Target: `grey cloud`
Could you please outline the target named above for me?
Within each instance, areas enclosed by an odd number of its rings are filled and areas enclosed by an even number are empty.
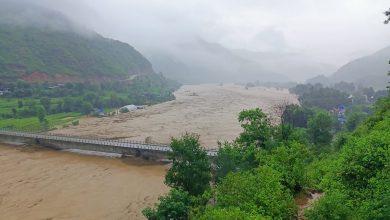
[[[200,38],[212,43],[217,43],[228,49],[240,49],[261,52],[270,52],[278,54],[294,53],[301,57],[310,57],[311,61],[326,65],[339,66],[352,59],[356,55],[355,51],[364,51],[371,52],[389,45],[390,29],[383,25],[383,11],[389,7],[388,0],[299,0],[295,1],[283,0],[210,0],[185,1],[181,0],[112,0],[108,1],[98,0],[19,0],[22,4],[32,3],[57,10],[63,13],[72,20],[105,36],[124,41],[130,44],[145,54],[155,54],[164,51],[168,54],[174,53],[177,57],[184,56],[188,51],[178,49],[178,45],[185,44],[193,44]],[[319,74],[314,70],[309,75]]]

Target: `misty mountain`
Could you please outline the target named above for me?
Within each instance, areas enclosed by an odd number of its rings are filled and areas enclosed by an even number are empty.
[[[314,77],[313,77],[306,80],[305,83],[310,84],[312,84],[313,85],[318,83],[323,85],[328,86],[334,83],[330,78],[323,75],[319,75]]]
[[[152,50],[145,52],[153,64],[155,70],[162,73],[167,76],[185,83],[239,82],[259,81],[266,82],[286,82],[290,80],[287,77],[281,74],[266,69],[259,63],[241,56],[234,51],[228,49],[217,43],[211,43],[199,38],[190,43],[183,43],[178,45],[173,49],[161,51]]]
[[[306,79],[315,75],[327,75],[333,73],[336,69],[336,67],[330,64],[316,62],[308,57],[295,53],[258,52],[245,50],[235,50],[234,52],[241,57],[255,62],[259,65],[268,70],[278,74],[284,75],[294,81],[303,81]]]
[[[21,7],[17,4],[6,4],[0,10],[0,79],[9,81],[20,78],[29,79],[36,77],[43,77],[45,81],[57,78],[64,80],[95,79],[99,80],[104,79],[124,79],[136,74],[147,74],[154,73],[151,63],[136,50],[131,46],[125,43],[103,37],[96,33],[71,22],[64,16],[57,12],[32,5]]]
[[[334,82],[342,81],[349,82],[353,82],[358,85],[369,86],[379,89],[384,89],[388,84],[389,78],[387,74],[390,69],[389,61],[390,59],[390,46],[385,48],[374,53],[374,54],[356,59],[344,65],[335,72],[330,78]]]
[[[219,44],[208,42],[199,38],[190,43],[177,45],[176,50],[164,51],[149,51],[146,53],[156,70],[161,72],[170,77],[185,83],[226,82],[246,82],[250,81],[275,82],[302,81],[311,76],[319,74],[331,74],[336,68],[331,65],[327,64],[318,63],[297,54],[278,53],[266,52],[255,52],[241,49],[239,50],[231,50]]]

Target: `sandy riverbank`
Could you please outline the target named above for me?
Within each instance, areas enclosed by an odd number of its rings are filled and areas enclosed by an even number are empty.
[[[216,85],[185,85],[175,92],[176,100],[147,107],[146,109],[104,118],[87,117],[80,120],[80,125],[53,131],[53,133],[87,136],[96,136],[112,138],[123,138],[131,140],[143,141],[150,136],[153,141],[163,143],[169,143],[171,136],[177,137],[186,132],[193,132],[199,134],[202,145],[209,147],[217,147],[217,141],[230,141],[237,137],[241,130],[240,126],[237,120],[238,114],[241,110],[258,107],[262,108],[265,112],[271,115],[273,114],[275,105],[286,102],[291,103],[297,103],[297,98],[286,90],[269,89],[258,87],[254,87],[247,90],[242,86],[234,85],[229,85],[220,86]]]
[[[95,220],[102,219],[144,219],[141,212],[143,208],[151,205],[157,201],[159,195],[163,194],[169,190],[163,183],[166,167],[161,165],[153,164],[144,164],[147,162],[132,162],[127,160],[81,155],[38,148],[31,148],[17,147],[0,144],[0,219],[14,220],[71,219]]]

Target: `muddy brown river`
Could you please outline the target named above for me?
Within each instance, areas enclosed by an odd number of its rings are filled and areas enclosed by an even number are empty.
[[[18,147],[0,144],[0,219],[11,220],[73,219],[93,220],[104,219],[144,219],[141,210],[157,201],[158,197],[169,190],[163,183],[166,167],[160,164],[149,164],[145,162],[128,159],[111,158],[103,157],[82,155],[45,149],[28,147]]]
[[[143,219],[142,210],[156,202],[157,198],[170,190],[163,183],[167,167],[161,164],[151,164],[144,161],[81,155],[77,154],[30,147],[17,147],[1,144],[0,149],[0,220],[4,220],[80,219],[84,220],[115,219]],[[242,109],[259,107],[272,116],[273,106],[283,103],[298,103],[296,97],[290,94],[286,90],[282,91],[257,87],[248,89],[237,85],[193,85],[184,86],[175,93],[176,100],[148,107],[145,109],[111,117],[100,118],[86,117],[80,120],[80,125],[56,130],[52,133],[113,138],[122,138],[142,141],[149,138],[157,142],[168,143],[171,137],[178,137],[186,131],[201,134],[200,140],[203,146],[215,148],[217,141],[230,141],[237,137],[242,130],[237,120],[238,114]]]

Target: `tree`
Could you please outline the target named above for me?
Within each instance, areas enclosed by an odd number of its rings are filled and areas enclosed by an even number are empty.
[[[40,99],[40,104],[44,107],[46,112],[48,113],[50,112],[50,108],[51,102],[50,98],[44,97]]]
[[[219,148],[218,153],[214,161],[215,169],[214,178],[217,183],[230,172],[237,172],[250,170],[254,168],[258,167],[259,163],[256,158],[256,155],[260,150],[253,145],[247,146],[243,146],[239,144],[235,143],[228,143],[224,144],[224,146]]]
[[[333,109],[341,104],[345,104],[349,103],[348,94],[332,88],[319,88],[315,87],[314,89],[299,96],[299,100],[302,105],[302,106],[311,107],[316,107],[323,108],[329,110]]]
[[[341,82],[336,83],[333,85],[333,89],[334,88],[340,91],[344,92],[348,94],[350,94],[354,93],[356,88],[355,89],[355,85],[352,82],[348,83],[343,81]]]
[[[55,112],[56,110],[56,113],[60,113],[63,112],[63,102],[64,104],[63,100],[58,100],[56,108]]]
[[[89,92],[85,94],[83,98],[83,100],[88,102],[93,103],[97,102],[97,101],[99,98],[96,94],[92,92]]]
[[[309,119],[307,132],[311,141],[316,145],[321,145],[321,146],[330,144],[332,137],[331,131],[333,122],[331,117],[326,113],[322,112],[318,112],[313,118]]]
[[[174,188],[186,191],[191,195],[200,195],[209,187],[209,183],[211,179],[211,167],[209,159],[205,150],[200,147],[198,135],[187,133],[178,139],[172,137],[171,144],[172,152],[169,152],[168,157],[172,162],[172,167],[168,171],[165,177],[165,184]]]
[[[332,190],[317,202],[314,204],[314,208],[310,209],[305,212],[305,216],[311,219],[353,219],[355,219],[350,217],[354,214],[351,211],[350,205],[347,198],[345,194],[337,190]],[[356,218],[359,219],[361,218]]]
[[[159,198],[159,204],[154,207],[153,209],[149,208],[144,209],[143,212],[144,216],[149,220],[184,220],[188,219],[189,212],[191,203],[191,197],[187,192],[175,189],[172,189],[168,195]]]
[[[12,108],[12,113],[14,118],[16,118],[17,114],[17,112],[16,108]]]
[[[194,218],[194,219],[199,220],[222,220],[220,219],[227,220],[239,220],[237,219],[244,220],[266,220],[266,219],[270,220],[272,218],[262,216],[262,215],[245,212],[241,210],[238,208],[233,207],[230,207],[226,208],[210,208],[206,209],[205,213],[200,216]]]
[[[330,169],[321,176],[323,177],[319,185],[326,193],[314,204],[314,208],[309,210],[306,214],[310,219],[389,219],[390,213],[390,165],[390,132],[390,95],[387,98],[377,101],[375,105],[375,113],[362,123],[352,134],[348,136],[341,149],[336,155],[335,159],[322,162],[324,170]]]
[[[261,109],[257,108],[256,109],[246,110],[240,111],[238,119],[241,124],[241,126],[244,130],[240,135],[237,141],[240,143],[247,145],[254,144],[258,147],[264,148],[266,146],[266,142],[270,139],[272,132],[272,126],[268,118],[265,113],[263,113]]]
[[[90,114],[93,110],[93,107],[91,103],[87,102],[83,102],[81,109],[82,113],[86,115]]]
[[[231,173],[226,176],[216,188],[217,207],[221,208],[236,207],[245,212],[257,214],[270,217],[273,219],[292,219],[296,212],[296,207],[291,195],[281,183],[280,173],[271,168],[266,166],[262,166],[252,172],[248,171],[244,172]]]
[[[309,156],[309,149],[304,145],[293,141],[291,142],[284,143],[281,145],[274,149],[270,152],[263,152],[260,154],[258,159],[261,165],[265,165],[272,168],[277,171],[281,174],[281,183],[286,187],[292,191],[290,192],[296,193],[300,191],[305,186],[306,182],[306,161]]]
[[[289,124],[295,127],[298,127],[303,128],[307,127],[307,123],[310,117],[314,116],[314,112],[310,109],[306,107],[302,107],[298,105],[288,105],[285,109],[281,116],[282,124]]]
[[[350,114],[348,114],[346,124],[345,122],[345,126],[349,132],[353,131],[367,116],[365,113],[359,112],[353,112]]]
[[[23,101],[22,100],[18,100],[18,108],[22,108],[23,106]]]
[[[45,109],[41,106],[38,106],[36,110],[36,112],[39,122],[42,123],[45,121],[46,113]]]
[[[285,101],[274,106],[273,105],[273,109],[272,111],[276,116],[275,118],[280,121],[281,124],[285,124],[285,121],[283,119],[283,115],[287,108],[292,105],[291,103],[285,100]]]

